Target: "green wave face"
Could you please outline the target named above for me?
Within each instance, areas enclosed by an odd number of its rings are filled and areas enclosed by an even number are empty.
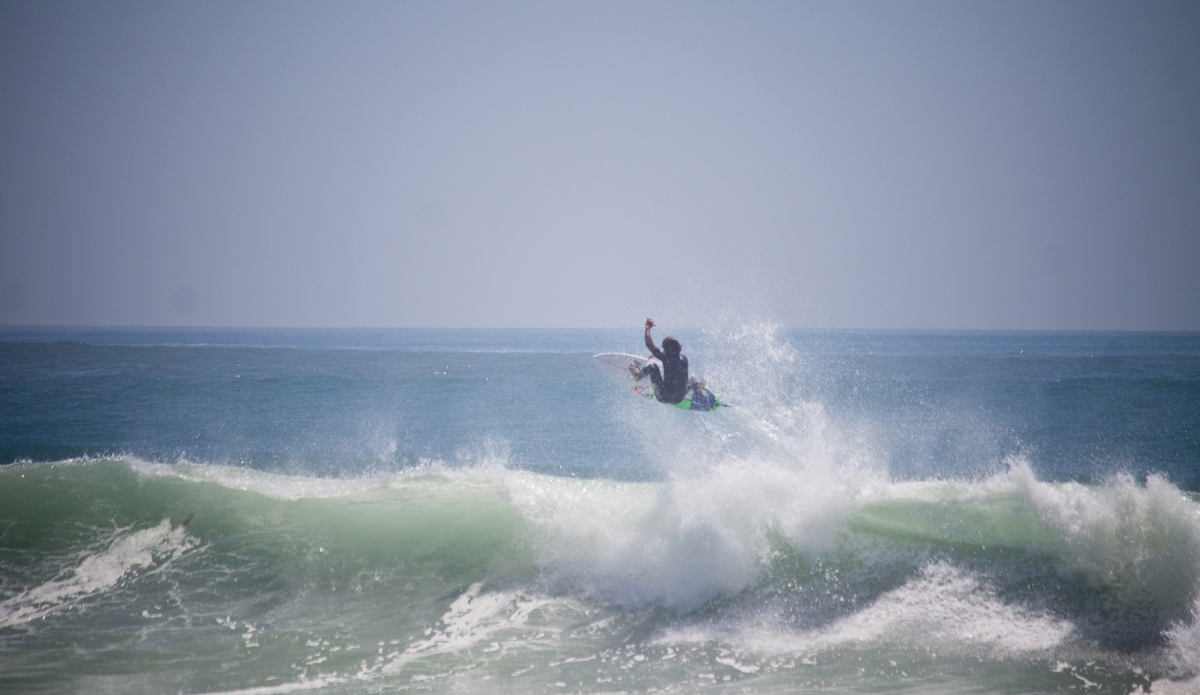
[[[321,688],[337,693],[419,687],[450,692],[554,689],[561,681],[584,693],[675,685],[786,690],[797,686],[797,670],[847,690],[886,688],[902,670],[907,682],[997,683],[1015,690],[1044,690],[1087,679],[1113,692],[1179,672],[1170,645],[1187,640],[1199,579],[1200,535],[1195,503],[1164,482],[1119,480],[1102,487],[1042,484],[1020,473],[984,483],[897,484],[857,500],[824,532],[817,522],[793,523],[794,502],[726,496],[725,486],[570,479],[502,469],[424,470],[366,479],[320,479],[198,464],[159,465],[126,458],[6,466],[0,472],[0,642],[5,664],[0,686],[33,692],[116,690],[138,692]]]
[[[919,544],[970,552],[986,552],[989,547],[995,550],[1052,550],[1063,543],[1061,536],[1048,529],[1023,497],[1015,493],[1007,493],[965,502],[950,500],[934,502],[910,500],[897,500],[867,505],[857,510],[847,518],[846,528],[849,532],[879,539],[896,544]]]
[[[20,648],[10,656],[3,680],[9,684],[36,683],[47,691],[92,687],[95,670],[87,664],[102,657],[105,672],[120,674],[164,674],[143,679],[147,689],[221,690],[281,678],[316,677],[320,672],[358,667],[365,645],[415,637],[439,619],[456,595],[476,582],[501,583],[525,580],[533,573],[528,551],[518,542],[518,517],[490,486],[427,474],[367,482],[280,481],[279,477],[199,466],[162,467],[117,459],[0,468],[0,571],[5,579],[0,600],[0,626]],[[303,666],[314,640],[318,646],[333,637],[352,637],[358,648],[339,650],[311,669]],[[184,675],[162,667],[173,660],[192,664]]]

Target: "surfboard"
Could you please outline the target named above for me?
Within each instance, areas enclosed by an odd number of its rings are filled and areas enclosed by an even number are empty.
[[[629,365],[633,364],[639,371],[652,363],[662,368],[661,363],[655,358],[622,353],[602,353],[594,355],[594,359],[603,373],[611,379],[623,385],[632,392],[657,402],[651,380],[647,377],[639,381],[629,372]],[[721,405],[717,396],[706,389],[689,389],[682,401],[675,404],[667,404],[680,409],[707,412],[714,411]]]

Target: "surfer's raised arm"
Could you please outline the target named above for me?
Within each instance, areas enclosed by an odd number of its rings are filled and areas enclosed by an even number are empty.
[[[651,330],[655,325],[655,324],[652,318],[647,318],[645,324],[645,343],[648,350],[656,357],[662,358],[660,350],[655,345],[651,336]]]

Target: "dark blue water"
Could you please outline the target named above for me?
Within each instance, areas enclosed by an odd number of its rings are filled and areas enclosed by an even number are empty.
[[[617,394],[589,361],[597,351],[637,351],[637,331],[505,330],[114,329],[0,328],[0,461],[48,461],[86,455],[130,454],[150,460],[188,459],[332,476],[405,468],[430,459],[454,461],[503,443],[519,466],[578,475],[606,474],[638,478],[649,474],[634,437],[610,417]],[[763,376],[784,382],[794,397],[821,403],[832,419],[872,440],[894,476],[912,479],[988,472],[1009,453],[1027,453],[1036,472],[1057,480],[1093,480],[1117,471],[1163,473],[1191,490],[1200,484],[1200,336],[1191,333],[791,332],[784,337],[801,362]],[[708,362],[727,370],[763,357],[719,335],[683,332],[693,364],[702,371]],[[725,398],[754,402],[755,393],[728,393]]]

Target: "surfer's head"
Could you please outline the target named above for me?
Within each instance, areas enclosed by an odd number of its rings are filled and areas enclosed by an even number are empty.
[[[671,355],[678,355],[681,351],[681,345],[676,339],[670,336],[668,336],[662,340],[662,348],[665,353]]]

